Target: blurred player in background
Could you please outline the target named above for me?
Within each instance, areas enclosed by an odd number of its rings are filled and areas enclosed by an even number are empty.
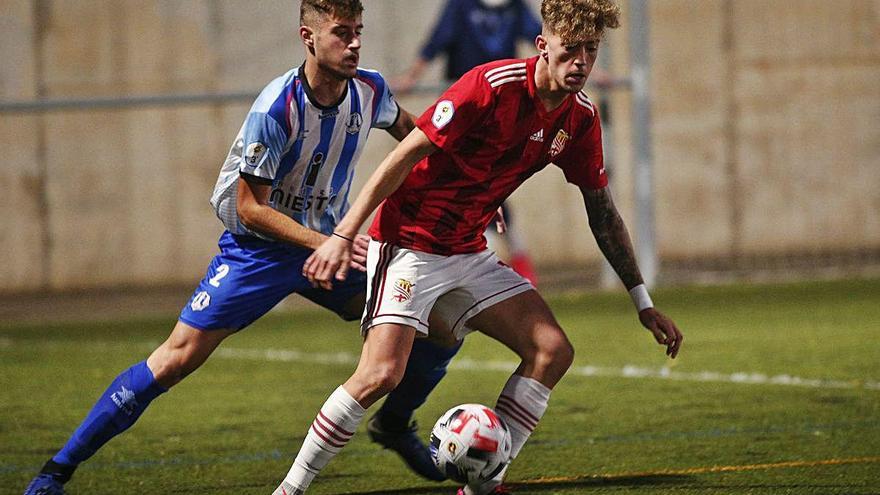
[[[500,59],[513,58],[516,54],[518,41],[532,42],[541,31],[541,25],[524,0],[447,0],[439,17],[432,28],[430,37],[424,43],[417,58],[407,71],[393,80],[392,84],[398,93],[407,93],[417,85],[432,60],[441,55],[445,57],[444,77],[448,81],[454,81],[476,66]]]
[[[678,354],[683,337],[672,321],[653,307],[636,262],[628,232],[612,200],[604,167],[600,121],[596,107],[582,91],[593,66],[604,31],[619,26],[619,9],[609,0],[542,0],[543,33],[535,40],[539,55],[525,60],[503,60],[476,67],[456,82],[416,122],[417,128],[382,161],[334,232],[305,263],[306,275],[324,288],[346,280],[353,247],[349,240],[381,202],[370,231],[367,304],[361,326],[366,336],[360,362],[354,374],[331,394],[318,414],[292,466],[274,495],[302,494],[321,469],[346,445],[364,416],[365,410],[395,387],[403,375],[415,335],[447,330],[460,340],[473,328],[487,334],[518,354],[522,362],[503,388],[495,407],[510,429],[514,459],[547,409],[550,393],[573,362],[573,348],[543,299],[529,282],[501,263],[486,247],[484,232],[501,202],[529,177],[553,162],[582,193],[591,230],[600,248],[632,296],[641,323],[673,359]],[[459,494],[507,493],[501,484],[506,466],[493,479],[459,489]],[[426,323],[432,309],[439,312],[438,304],[451,328]]]
[[[541,24],[524,0],[447,0],[440,16],[432,27],[430,36],[423,45],[418,56],[409,69],[392,81],[392,85],[399,94],[410,92],[419,82],[432,60],[439,56],[445,57],[445,81],[455,81],[476,66],[497,60],[517,57],[517,42],[522,41],[532,42],[541,32]],[[514,270],[536,284],[537,276],[518,222],[513,221],[511,208],[508,202],[503,202],[499,213],[504,225],[498,232],[507,252],[507,261]]]
[[[360,0],[302,0],[299,33],[306,50],[305,63],[271,82],[254,102],[220,172],[211,201],[226,229],[219,241],[220,250],[168,338],[145,360],[124,371],[113,381],[63,448],[46,463],[24,492],[28,495],[64,494],[63,487],[80,463],[91,457],[105,443],[134,424],[150,402],[196,370],[225,338],[248,326],[291,293],[297,293],[351,321],[363,314],[367,236],[350,235],[354,249],[352,277],[329,290],[315,289],[302,274],[302,265],[315,248],[328,238],[347,210],[354,169],[372,127],[385,130],[399,141],[414,128],[413,117],[398,105],[380,73],[358,68],[362,25]],[[440,379],[458,347],[445,348],[423,340],[412,346],[413,364],[407,373],[407,394],[388,407],[406,422]],[[427,447],[416,438],[414,426],[404,424],[398,429],[386,429],[377,421],[371,432],[385,445],[398,451],[416,472],[432,480],[444,479],[432,464]]]

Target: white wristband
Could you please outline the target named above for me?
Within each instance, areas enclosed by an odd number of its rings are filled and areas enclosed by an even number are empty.
[[[647,308],[653,308],[653,303],[644,284],[641,284],[634,287],[628,291],[634,304],[639,312]]]

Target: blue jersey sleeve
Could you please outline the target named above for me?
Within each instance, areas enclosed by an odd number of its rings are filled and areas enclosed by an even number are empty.
[[[375,109],[371,127],[375,128],[386,129],[395,124],[399,115],[400,108],[389,86],[382,75],[376,71],[360,69],[359,76],[368,80],[370,85],[375,89],[374,98],[379,99],[374,102]]]
[[[271,180],[274,180],[288,137],[279,124],[269,114],[252,112],[248,115],[244,125],[242,148],[242,160],[239,168],[240,172]]]
[[[239,168],[240,172],[274,181],[281,160],[291,135],[290,94],[291,89],[289,77],[287,75],[275,80],[266,87],[255,102],[244,123],[241,134],[241,160]]]

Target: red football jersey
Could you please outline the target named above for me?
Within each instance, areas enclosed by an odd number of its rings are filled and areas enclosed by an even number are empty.
[[[369,231],[373,238],[414,250],[445,255],[476,252],[486,248],[485,230],[500,205],[523,181],[552,162],[562,169],[568,182],[591,189],[603,188],[608,184],[603,163],[600,122],[596,106],[581,92],[571,95],[557,108],[550,112],[545,110],[536,93],[534,75],[538,58],[502,60],[475,67],[452,86],[415,123],[440,150],[417,163],[400,188],[382,203]]]

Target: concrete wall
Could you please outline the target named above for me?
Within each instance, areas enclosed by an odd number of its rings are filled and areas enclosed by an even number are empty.
[[[854,0],[830,2],[807,0],[796,2],[750,0],[698,2],[666,0],[653,3],[655,115],[658,168],[658,216],[660,248],[667,256],[684,257],[728,251],[732,255],[793,251],[811,251],[876,247],[880,241],[880,49],[880,3]],[[698,18],[684,30],[672,20]]]
[[[795,252],[877,250],[880,245],[880,3],[872,0],[770,0],[662,0],[650,2],[652,75],[658,239],[662,259],[688,259]],[[0,245],[10,261],[0,266],[0,292],[193,282],[203,274],[221,229],[208,203],[217,172],[249,104],[243,103],[0,114],[0,144],[6,155],[1,164]],[[0,96],[5,102],[37,99],[253,91],[303,59],[296,35],[297,1],[172,0],[4,0],[0,17]],[[513,195],[515,212],[538,263],[547,265],[596,260],[599,256],[587,227],[579,193],[551,166]],[[437,0],[383,0],[366,2],[363,66],[378,68],[390,76],[404,70],[441,6]],[[633,224],[629,97],[625,89],[609,93],[614,128],[612,178],[618,207]],[[622,28],[609,35],[603,53],[616,74],[627,74],[627,18]],[[383,133],[376,133],[361,161],[361,183],[394,143]],[[435,95],[403,97],[403,106],[418,114]],[[435,83],[440,69],[436,65],[424,82]]]
[[[12,257],[0,267],[0,289],[31,289],[39,287],[46,274],[46,269],[42,261],[47,254],[41,217],[45,206],[42,179],[43,160],[39,157],[41,118],[30,115],[0,115],[0,141],[5,159],[0,162],[0,218],[0,249]],[[34,52],[35,35],[34,28],[35,21],[30,2],[6,2],[0,12],[0,70],[0,99],[5,100],[31,100],[37,96],[37,58]]]

